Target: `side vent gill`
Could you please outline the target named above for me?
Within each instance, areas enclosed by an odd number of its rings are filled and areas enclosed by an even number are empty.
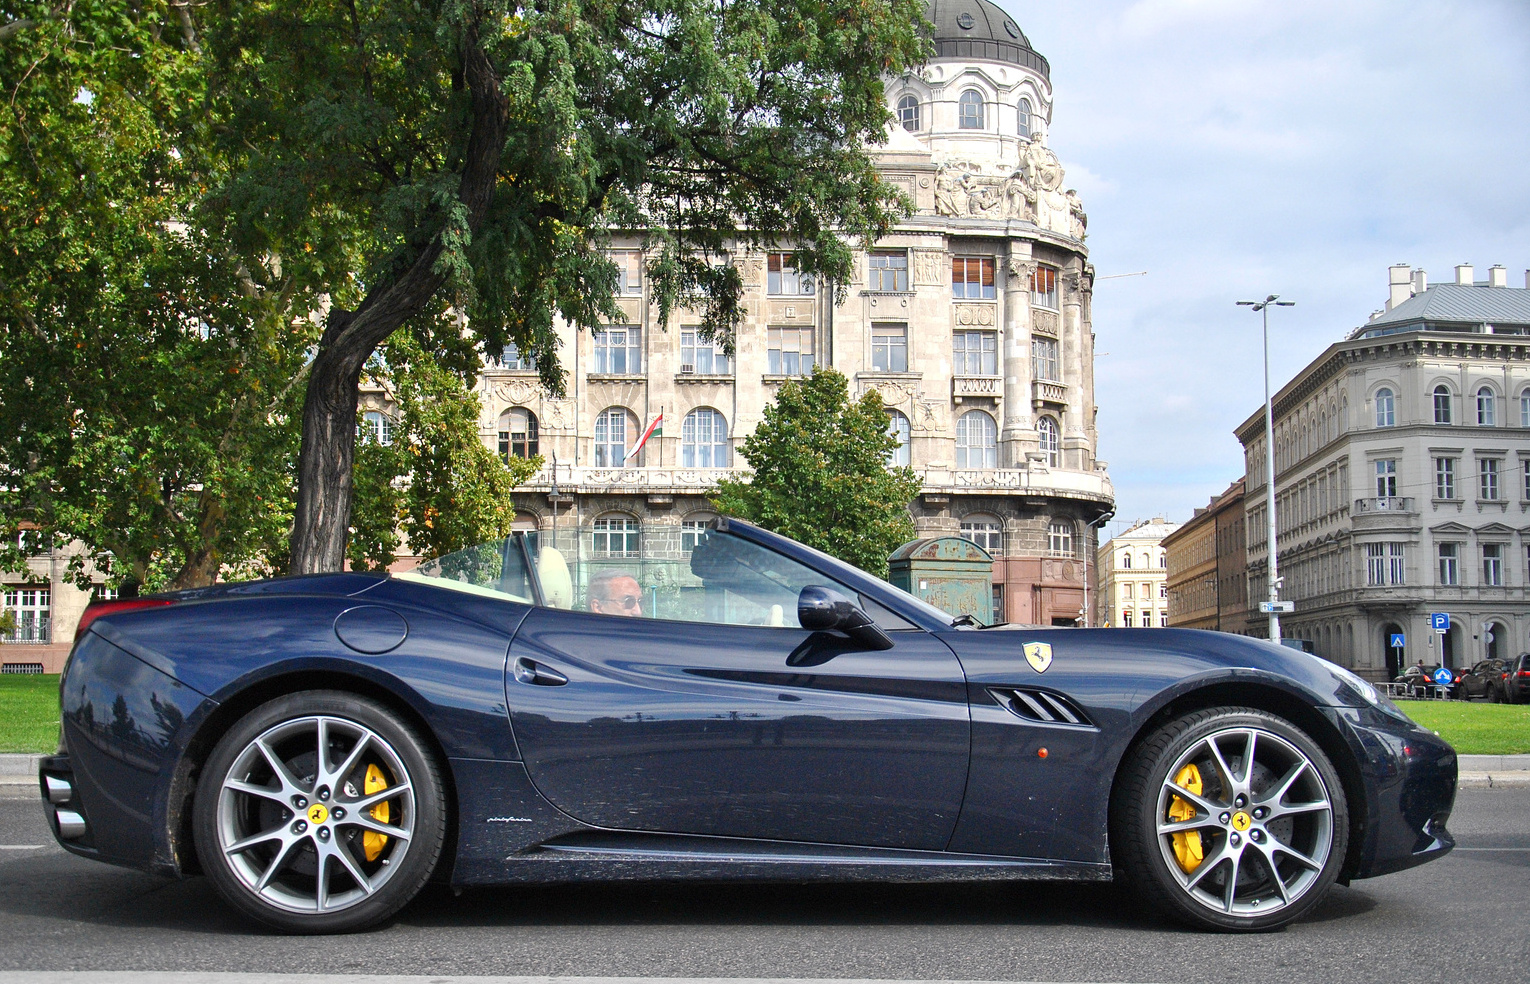
[[[1047,691],[1015,688],[989,688],[988,692],[1002,706],[1020,718],[1042,724],[1085,727],[1094,727],[1083,712],[1068,698]]]

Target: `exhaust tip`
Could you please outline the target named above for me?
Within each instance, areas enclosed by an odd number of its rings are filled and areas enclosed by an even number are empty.
[[[73,796],[72,784],[66,780],[53,775],[44,775],[44,782],[47,798],[50,803],[57,805],[67,803]]]
[[[83,837],[86,832],[86,821],[80,813],[70,810],[58,809],[56,813],[59,835],[61,839],[74,840]]]

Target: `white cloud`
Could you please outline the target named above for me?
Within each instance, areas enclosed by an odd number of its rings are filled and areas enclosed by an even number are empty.
[[[1260,409],[1263,383],[1259,319],[1233,302],[1274,292],[1298,302],[1271,315],[1273,384],[1278,386],[1383,304],[1387,265],[1398,260],[1426,267],[1437,281],[1458,261],[1507,265],[1516,286],[1530,261],[1530,98],[1530,5],[1517,0],[1396,4],[1375,0],[1144,0],[1031,6],[1000,0],[1052,66],[1056,103],[1049,139],[1089,209],[1091,258],[1102,275],[1148,270],[1149,276],[1098,281],[1095,295],[1096,369],[1102,458],[1109,460],[1121,517],[1184,517],[1242,473],[1241,450],[1231,430]]]

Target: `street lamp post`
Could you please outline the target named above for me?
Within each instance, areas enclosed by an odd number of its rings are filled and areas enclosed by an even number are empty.
[[[1277,300],[1278,296],[1271,294],[1263,301],[1237,301],[1238,306],[1250,306],[1253,311],[1261,313],[1263,321],[1265,413],[1266,431],[1266,477],[1268,528],[1267,536],[1268,598],[1271,605],[1269,616],[1269,640],[1276,643],[1281,641],[1278,605],[1281,580],[1278,575],[1278,563],[1273,424],[1273,409],[1270,385],[1269,356],[1268,307],[1272,305],[1279,307],[1294,306],[1294,302]]]

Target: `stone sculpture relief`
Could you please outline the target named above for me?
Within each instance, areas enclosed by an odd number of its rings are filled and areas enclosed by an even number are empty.
[[[955,217],[982,217],[1015,219],[1034,222],[1039,228],[1083,240],[1088,221],[1076,191],[1063,191],[1064,170],[1054,153],[1037,141],[1025,146],[1018,168],[988,175],[981,164],[968,161],[948,161],[937,166],[935,208],[937,213]]]

